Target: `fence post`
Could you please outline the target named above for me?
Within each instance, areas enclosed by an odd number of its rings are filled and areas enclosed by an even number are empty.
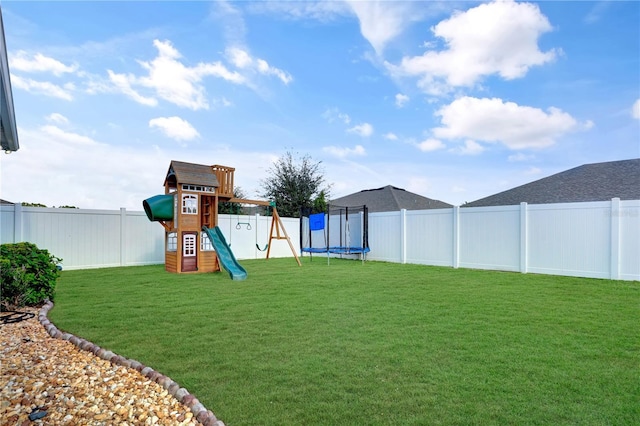
[[[401,263],[406,265],[406,248],[407,250],[406,241],[406,209],[401,209],[400,214],[400,223],[401,231],[400,235],[401,241]]]
[[[454,206],[452,210],[453,218],[453,255],[452,268],[459,268],[459,224],[460,206]]]
[[[620,250],[620,218],[621,214],[620,209],[620,198],[611,198],[610,221],[611,226],[610,231],[610,279],[614,280],[618,280],[620,270],[619,266]]]
[[[520,205],[520,273],[527,273],[528,269],[528,206],[526,202],[521,202]]]
[[[120,208],[120,266],[126,266],[126,208]]]
[[[23,242],[23,208],[21,203],[15,203],[14,206],[14,228],[13,243]]]

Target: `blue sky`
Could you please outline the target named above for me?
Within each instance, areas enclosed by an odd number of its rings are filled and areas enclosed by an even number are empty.
[[[183,2],[36,2],[3,0],[2,8],[20,145],[19,152],[1,156],[2,198],[15,202],[39,202],[50,206],[73,205],[84,208],[141,210],[142,200],[163,191],[162,184],[170,160],[236,167],[235,181],[251,199],[259,197],[260,185],[273,161],[288,151],[320,161],[332,198],[389,184],[457,206],[586,163],[640,158],[640,3],[623,1],[587,2],[437,2],[433,1]]]

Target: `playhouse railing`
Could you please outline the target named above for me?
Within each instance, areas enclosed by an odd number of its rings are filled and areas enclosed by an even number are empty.
[[[212,169],[216,175],[219,184],[218,191],[218,195],[224,197],[234,197],[234,174],[235,168],[219,165],[213,165]]]

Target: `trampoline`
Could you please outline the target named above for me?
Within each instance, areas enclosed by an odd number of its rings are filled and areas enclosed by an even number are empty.
[[[331,255],[349,258],[358,257],[364,262],[366,258],[366,254],[370,252],[368,241],[368,210],[366,206],[345,206],[329,205],[326,212],[311,214],[308,210],[302,212],[300,223],[300,245],[302,254],[308,253],[312,259],[313,254],[326,254],[328,264]]]

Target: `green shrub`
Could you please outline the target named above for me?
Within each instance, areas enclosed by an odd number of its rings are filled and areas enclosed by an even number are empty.
[[[1,299],[3,308],[39,305],[47,299],[54,300],[56,280],[60,273],[57,266],[61,259],[52,255],[45,249],[39,249],[34,243],[23,242],[12,244],[4,244],[0,246],[0,263]]]

